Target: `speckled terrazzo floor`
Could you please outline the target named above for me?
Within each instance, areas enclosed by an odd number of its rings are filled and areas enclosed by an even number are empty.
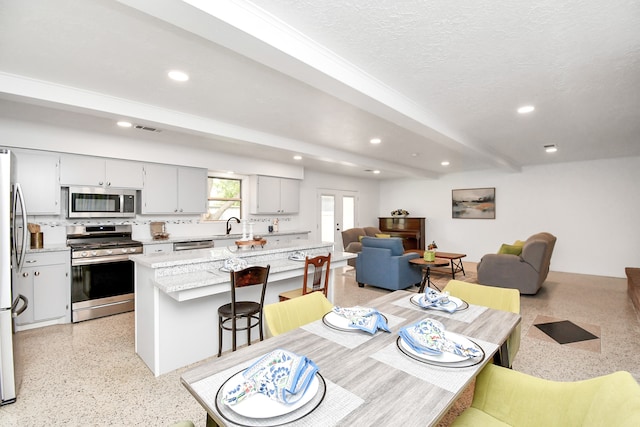
[[[60,325],[17,333],[22,349],[23,380],[17,403],[0,407],[0,426],[49,426],[53,425],[88,426],[166,426],[183,419],[193,420],[197,426],[205,426],[205,412],[180,383],[180,375],[186,368],[155,378],[134,352],[133,312],[71,325]],[[640,323],[626,293],[626,279],[551,272],[538,296],[522,296],[522,343],[514,364],[514,369],[545,378],[560,380],[578,380],[619,370],[627,370],[640,379]],[[598,339],[579,343],[560,345],[541,332],[534,324],[558,320],[569,320],[597,335]],[[387,291],[371,287],[358,288],[350,271],[337,275],[336,300],[341,305],[361,304]],[[450,277],[437,274],[432,277],[437,284],[445,284]],[[465,262],[465,269],[472,278],[475,273],[475,264]]]

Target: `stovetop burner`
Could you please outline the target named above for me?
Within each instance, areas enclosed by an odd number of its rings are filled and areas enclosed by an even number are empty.
[[[89,259],[104,258],[119,256],[121,258],[127,254],[143,253],[143,246],[141,242],[131,239],[131,225],[106,225],[104,226],[71,226],[67,227],[67,244],[72,250],[72,259],[84,258]]]
[[[69,246],[74,250],[84,250],[97,249],[116,248],[135,247],[143,245],[139,242],[134,240],[130,240],[126,241],[94,242],[90,242],[70,243]]]

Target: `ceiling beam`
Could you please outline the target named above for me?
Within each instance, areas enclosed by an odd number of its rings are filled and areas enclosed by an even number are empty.
[[[446,124],[437,120],[435,114],[362,70],[250,2],[245,0],[158,0],[151,2],[143,0],[118,0],[121,3],[227,48],[325,92],[368,112],[398,125],[445,147],[460,152],[470,150],[497,167],[510,171],[519,171],[521,167],[511,160],[497,155],[474,142],[466,136],[458,134]]]

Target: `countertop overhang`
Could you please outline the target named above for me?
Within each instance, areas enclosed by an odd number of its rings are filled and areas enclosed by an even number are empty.
[[[208,240],[220,241],[233,240],[239,240],[242,238],[242,234],[236,233],[232,233],[228,234],[198,235],[200,236],[171,235],[166,239],[138,238],[135,239],[146,245],[167,243],[186,242],[192,242]],[[286,236],[304,234],[310,234],[309,230],[295,230],[291,231],[282,231],[262,234],[258,233],[253,234],[259,235],[269,241],[270,238],[276,238],[282,236]]]
[[[229,291],[230,273],[221,270],[226,259],[233,258],[241,258],[247,261],[248,265],[270,265],[270,276],[275,280],[279,280],[300,275],[300,270],[304,268],[304,261],[293,260],[289,258],[294,252],[303,251],[306,255],[313,256],[332,253],[332,265],[346,263],[346,260],[356,257],[353,253],[333,251],[333,243],[322,243],[300,240],[294,242],[268,245],[263,248],[259,247],[238,249],[224,248],[201,249],[167,254],[133,255],[129,257],[137,266],[153,270],[153,284],[161,291],[178,301],[184,301]]]

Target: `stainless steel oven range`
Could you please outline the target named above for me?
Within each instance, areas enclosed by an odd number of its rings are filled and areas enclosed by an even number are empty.
[[[72,322],[77,322],[134,310],[134,263],[129,260],[129,255],[143,253],[143,244],[132,239],[131,225],[80,225],[67,227],[67,244],[71,249],[71,268],[72,272],[71,285],[72,309]]]

